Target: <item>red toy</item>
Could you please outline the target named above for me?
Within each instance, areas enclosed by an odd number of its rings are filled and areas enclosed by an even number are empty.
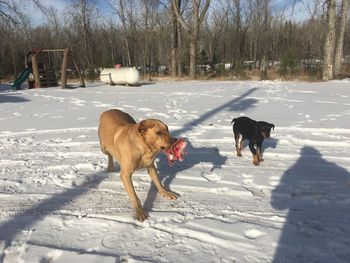
[[[170,149],[165,151],[167,158],[169,166],[172,167],[177,160],[182,161],[184,160],[184,155],[188,152],[184,152],[185,146],[186,148],[187,143],[184,139],[180,138],[172,145]]]

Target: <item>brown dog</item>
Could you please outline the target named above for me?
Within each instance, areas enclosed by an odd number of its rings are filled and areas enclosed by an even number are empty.
[[[159,120],[153,119],[147,119],[138,123],[128,114],[116,109],[112,109],[102,113],[100,117],[100,122],[98,132],[102,152],[108,156],[108,171],[113,173],[114,169],[113,159],[117,160],[120,165],[120,176],[131,203],[136,212],[136,218],[140,221],[144,221],[148,216],[144,210],[135,192],[131,178],[132,174],[138,169],[142,168],[146,168],[153,182],[161,195],[165,198],[174,200],[178,197],[164,188],[159,180],[158,173],[153,162],[158,152],[169,149],[176,140],[169,135],[168,127],[164,123]]]

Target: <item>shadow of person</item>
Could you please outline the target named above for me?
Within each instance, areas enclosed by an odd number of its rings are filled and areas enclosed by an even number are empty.
[[[194,147],[188,140],[186,150],[187,154],[183,162],[176,162],[173,167],[169,167],[166,157],[163,153],[158,156],[158,162],[156,163],[159,174],[159,177],[165,188],[171,191],[170,187],[171,181],[175,178],[177,173],[188,169],[200,163],[211,163],[212,165],[211,172],[215,169],[220,169],[225,162],[228,158],[220,154],[218,147]],[[154,203],[157,196],[157,189],[152,182],[145,201],[144,203],[144,207],[147,211],[151,211],[153,207]]]
[[[327,263],[334,262],[350,262],[350,190],[349,183],[350,175],[347,170],[335,164],[324,159],[318,150],[310,146],[306,146],[302,148],[299,158],[295,164],[285,172],[280,183],[274,190],[272,194],[271,204],[275,209],[282,210],[288,209],[288,213],[283,228],[274,257],[273,262],[277,263],[282,262],[323,262]]]

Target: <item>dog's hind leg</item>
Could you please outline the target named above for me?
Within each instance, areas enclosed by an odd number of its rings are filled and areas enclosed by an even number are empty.
[[[241,137],[239,133],[236,133],[234,134],[235,138],[235,145],[237,156],[241,157],[242,156],[241,151],[242,149],[243,139],[242,137],[240,141],[240,137]]]
[[[108,156],[108,166],[107,171],[110,172],[114,172],[115,168],[114,167],[113,158],[111,154],[105,149],[104,145],[101,144],[101,151]]]
[[[240,156],[242,156],[241,152],[243,148],[244,139],[243,136],[240,138],[239,148]]]
[[[113,159],[112,155],[109,153],[104,145],[104,144],[101,143],[101,151],[108,156],[108,164],[107,171],[110,172],[114,172],[114,168]]]

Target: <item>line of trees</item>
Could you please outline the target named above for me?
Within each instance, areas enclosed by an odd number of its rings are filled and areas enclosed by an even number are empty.
[[[102,12],[96,0],[73,0],[63,13],[52,7],[44,6],[45,1],[35,0],[28,1],[20,0],[0,0],[0,78],[9,75],[16,75],[24,67],[24,55],[33,48],[57,48],[70,47],[82,68],[91,70],[102,67],[112,67],[119,62],[125,66],[137,66],[144,73],[152,67],[167,66],[174,77],[187,74],[192,78],[196,78],[199,66],[207,65],[230,64],[237,72],[246,66],[248,61],[261,67],[268,61],[279,62],[280,72],[291,72],[298,67],[300,61],[305,60],[323,61],[320,71],[324,80],[331,79],[341,74],[341,62],[343,57],[350,54],[350,34],[348,23],[349,0],[309,0],[304,6],[307,19],[291,19],[299,0],[292,0],[288,9],[277,12],[272,0],[105,0]],[[34,5],[36,9],[45,19],[40,25],[35,25],[32,17],[22,11],[29,4]]]

